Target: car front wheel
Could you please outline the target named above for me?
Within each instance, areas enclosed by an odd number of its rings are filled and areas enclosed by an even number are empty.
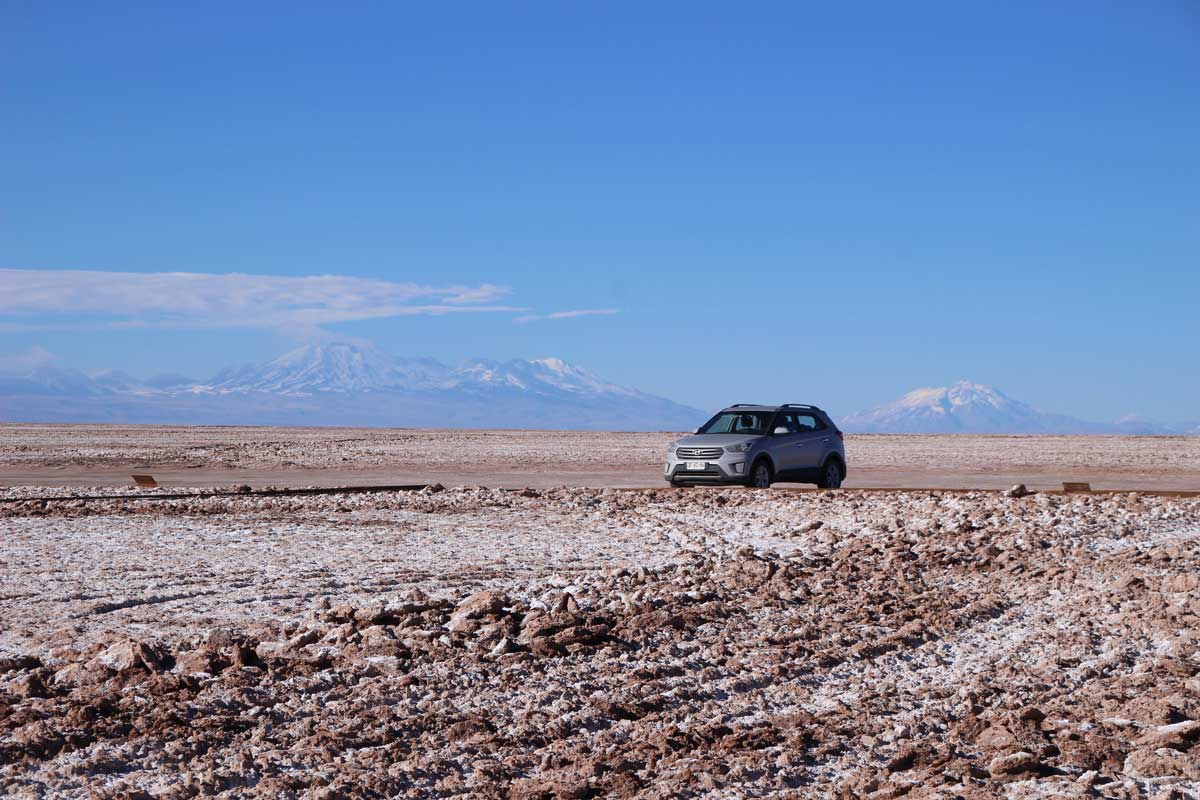
[[[769,488],[772,481],[772,475],[770,466],[764,461],[759,461],[755,465],[751,474],[751,480],[750,485],[756,488]]]

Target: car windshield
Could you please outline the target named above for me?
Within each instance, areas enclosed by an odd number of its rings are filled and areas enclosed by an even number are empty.
[[[704,434],[726,434],[759,435],[765,434],[771,416],[770,412],[757,411],[731,412],[725,411],[718,414],[702,427],[697,433]]]

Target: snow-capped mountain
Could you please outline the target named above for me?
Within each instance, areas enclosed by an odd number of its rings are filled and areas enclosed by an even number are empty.
[[[189,380],[181,378],[158,378],[143,382],[119,370],[106,370],[84,371],[48,365],[40,365],[30,368],[0,370],[0,396],[31,395],[56,397],[99,396],[151,393],[156,391],[162,380],[170,383],[193,383]]]
[[[84,373],[96,388],[103,392],[112,393],[122,393],[152,391],[152,387],[132,376],[120,370],[107,369],[91,371]]]
[[[840,424],[849,432],[879,433],[1026,433],[1030,434],[1117,433],[1125,432],[1119,424],[1092,423],[1069,416],[1046,413],[1008,396],[993,387],[965,381],[959,381],[947,387],[917,389],[892,402],[843,419]]]
[[[578,396],[609,395],[630,398],[648,398],[644,393],[604,381],[590,371],[555,358],[509,361],[471,360],[453,368],[431,358],[396,358],[370,344],[334,343],[304,346],[263,364],[249,365],[224,370],[207,383],[190,386],[191,392],[225,394],[263,392],[301,396],[324,393],[383,392],[412,392],[438,390],[486,391],[513,390],[544,395],[564,392]]]
[[[395,358],[369,343],[314,343],[269,361],[223,370],[208,381],[194,382],[173,375],[141,382],[115,371],[88,374],[42,366],[25,374],[0,377],[0,421],[152,422],[156,423],[346,425],[424,427],[482,427],[647,430],[686,430],[704,420],[705,412],[605,381],[589,371],[554,358],[497,362],[473,359],[454,368],[430,358]]]
[[[203,386],[193,387],[198,390],[208,389],[217,393],[269,392],[293,395],[304,395],[322,392],[350,392],[398,389],[415,390],[442,387],[450,371],[446,366],[432,359],[402,359],[393,357],[371,344],[332,343],[308,345],[294,350],[264,364],[243,366],[224,370]]]
[[[96,386],[90,378],[82,372],[48,367],[40,367],[35,369],[12,374],[0,375],[0,396],[9,395],[27,395],[31,394],[55,396],[88,395],[103,393],[101,387]]]
[[[531,391],[543,394],[561,392],[577,395],[608,395],[632,398],[650,397],[641,392],[604,381],[588,370],[568,364],[557,358],[544,358],[529,360],[512,360],[505,362],[478,360],[467,362],[452,372],[448,379],[449,385],[465,388],[472,387],[502,387]]]

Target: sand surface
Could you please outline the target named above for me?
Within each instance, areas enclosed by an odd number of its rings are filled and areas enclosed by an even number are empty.
[[[539,431],[490,431],[318,428],[225,428],[203,427],[21,425],[0,425],[0,486],[129,486],[131,472],[150,472],[164,486],[278,485],[282,486],[431,483],[517,488],[562,486],[649,487],[662,485],[662,455],[678,434]],[[850,487],[955,488],[1005,488],[1019,482],[1034,488],[1056,488],[1064,481],[1083,481],[1104,489],[1200,490],[1200,437],[1032,436],[934,436],[850,435],[846,440]]]

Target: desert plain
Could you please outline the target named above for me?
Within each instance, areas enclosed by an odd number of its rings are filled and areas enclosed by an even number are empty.
[[[671,434],[0,425],[0,797],[186,798],[1001,797],[1200,798],[1200,496],[1200,438],[847,436],[851,488],[833,491],[668,488],[658,471]],[[437,483],[419,491],[263,497],[241,487]],[[171,492],[229,486],[216,495],[163,501],[127,487],[130,472],[152,472]],[[1090,481],[1093,493],[1053,493],[1062,481]],[[994,491],[1016,482],[1030,487],[1023,497]]]
[[[572,431],[483,430],[0,424],[0,486],[130,486],[130,472],[150,472],[163,486],[210,487],[234,484],[297,486],[434,483],[512,488],[565,486],[644,488],[662,485],[662,464],[668,445],[683,434]],[[844,439],[850,469],[845,486],[852,488],[961,488],[1003,489],[1020,482],[1037,489],[1059,488],[1063,481],[1084,481],[1099,489],[1200,490],[1200,436],[849,435]]]

